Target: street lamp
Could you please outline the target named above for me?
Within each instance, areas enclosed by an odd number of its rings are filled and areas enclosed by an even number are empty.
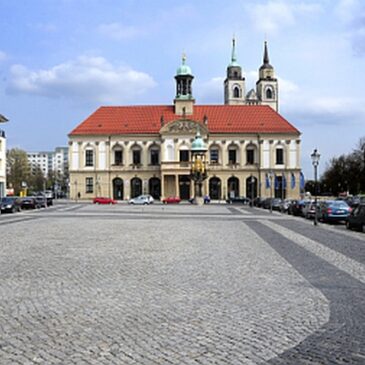
[[[253,176],[251,175],[250,179],[251,185],[251,207],[253,207],[254,199],[254,181],[255,181]]]
[[[315,198],[315,210],[314,221],[314,225],[317,225],[318,221],[318,217],[317,212],[318,212],[317,205],[317,170],[319,163],[320,158],[320,154],[318,153],[317,149],[314,149],[313,153],[311,154],[312,164],[314,168],[314,176],[315,184],[314,188]]]
[[[274,174],[273,171],[271,171],[269,172],[270,186],[270,213],[272,213],[272,207],[273,193],[272,189],[273,181]]]
[[[202,185],[203,181],[207,178],[206,163],[206,155],[207,149],[206,145],[201,136],[200,131],[199,125],[198,124],[195,139],[192,144],[191,151],[191,169],[190,176],[194,183],[194,198],[195,204],[202,205],[204,201],[202,195]]]

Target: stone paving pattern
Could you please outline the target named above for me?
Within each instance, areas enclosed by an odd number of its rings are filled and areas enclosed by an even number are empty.
[[[138,365],[173,364],[365,364],[364,301],[364,283],[286,237],[280,226],[300,234],[311,226],[300,221],[256,209],[219,206],[199,207],[192,206],[110,207],[77,204],[68,206],[56,206],[47,211],[31,212],[0,219],[0,248],[0,364],[134,364]],[[348,251],[338,249],[345,236],[348,244],[359,252],[357,263],[361,266],[365,241],[359,233],[347,236],[325,234],[319,226],[318,237],[313,233],[310,238],[320,246],[328,245],[340,256],[355,260]],[[261,224],[265,220],[273,225]]]

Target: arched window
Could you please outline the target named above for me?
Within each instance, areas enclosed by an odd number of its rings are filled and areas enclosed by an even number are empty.
[[[273,97],[273,90],[271,88],[267,88],[266,91],[266,98],[268,99],[272,99]]]
[[[246,149],[246,164],[251,165],[255,163],[256,161],[256,155],[255,157],[256,147],[253,145],[248,145]]]
[[[123,148],[121,146],[117,145],[113,148],[113,159],[114,165],[122,165],[123,163]]]
[[[219,152],[220,149],[218,145],[212,145],[209,150],[209,155],[211,165],[212,164],[218,164],[220,159]]]
[[[209,195],[212,200],[217,200],[221,199],[221,181],[220,179],[216,177],[212,177],[209,181]]]
[[[131,185],[131,198],[137,197],[138,196],[142,194],[142,180],[139,178],[136,177],[132,179],[130,183]]]
[[[136,145],[133,146],[131,150],[132,164],[133,165],[141,165],[142,161],[142,151],[141,147],[136,144]]]
[[[113,198],[117,200],[123,200],[123,180],[119,178],[115,178],[114,180],[113,178]]]
[[[239,196],[239,179],[236,177],[230,177],[228,180],[228,198],[234,198]]]
[[[153,144],[149,149],[149,164],[155,166],[160,164],[160,147],[157,145]]]
[[[240,96],[240,90],[238,86],[236,86],[235,88],[234,86],[233,93],[234,98],[239,98]]]

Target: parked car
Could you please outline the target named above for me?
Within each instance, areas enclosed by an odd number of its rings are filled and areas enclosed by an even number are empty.
[[[43,193],[46,198],[47,202],[47,206],[52,206],[53,204],[54,195],[53,191],[49,190],[47,190]]]
[[[304,200],[293,200],[290,204],[288,208],[288,214],[290,214],[294,216],[303,216],[303,208],[305,203]]]
[[[181,200],[180,197],[174,196],[170,196],[168,197],[163,199],[162,202],[165,204],[173,204],[180,203]]]
[[[229,204],[240,204],[247,205],[249,204],[251,200],[249,198],[242,196],[240,197],[232,197],[227,199],[226,202]]]
[[[141,195],[141,197],[144,197],[148,200],[149,204],[155,203],[154,202],[154,197],[153,199],[152,195],[148,194],[143,194],[145,195]]]
[[[9,212],[9,213],[13,213],[21,211],[21,198],[17,197],[3,197],[0,202],[0,206],[1,214]]]
[[[132,205],[147,205],[151,204],[149,198],[145,195],[141,195],[134,198],[130,199],[128,203]]]
[[[351,213],[348,217],[346,224],[347,229],[355,229],[361,232],[365,232],[365,204],[359,204]]]
[[[316,212],[316,205],[315,201],[306,201],[303,206],[302,208],[302,212],[303,216],[307,219],[314,219]],[[318,202],[317,205],[318,207]]]
[[[282,202],[282,199],[278,198],[267,198],[263,201],[262,206],[264,209],[268,209],[272,208],[272,210],[275,210],[280,211]]]
[[[325,201],[320,203],[319,208],[318,219],[324,222],[329,221],[340,221],[347,220],[347,219],[351,212],[351,209],[345,201],[338,200],[336,201]]]
[[[282,200],[280,207],[280,211],[283,213],[288,213],[289,206],[291,205],[292,200],[290,199],[284,199],[286,200]]]
[[[117,204],[117,201],[111,198],[105,197],[95,197],[93,200],[93,204]]]
[[[35,196],[34,197],[36,201],[37,207],[38,208],[46,208],[47,206],[47,199],[44,194],[39,194]]]
[[[22,198],[21,203],[21,209],[34,209],[39,208],[38,203],[37,204],[36,200],[34,196],[32,197],[26,197]]]
[[[264,199],[260,197],[256,197],[253,202],[254,206],[258,207],[262,207],[262,205],[265,199]]]

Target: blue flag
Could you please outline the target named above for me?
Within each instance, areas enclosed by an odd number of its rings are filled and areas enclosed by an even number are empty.
[[[270,187],[270,181],[269,176],[270,175],[266,174],[265,182],[266,186],[266,189],[269,189]]]
[[[277,177],[275,174],[275,179],[274,184],[275,190],[278,190],[279,188],[279,182]]]
[[[285,190],[287,186],[286,182],[286,178],[284,174],[282,174],[282,189],[284,189]]]
[[[305,187],[305,180],[304,175],[301,171],[300,174],[300,190],[303,191]]]
[[[296,185],[296,182],[294,173],[291,173],[291,189],[294,189]]]

